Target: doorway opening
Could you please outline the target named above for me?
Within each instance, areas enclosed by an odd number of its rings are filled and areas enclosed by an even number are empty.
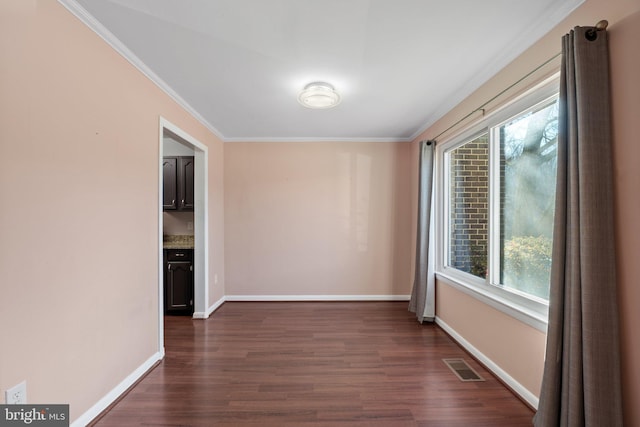
[[[159,157],[158,161],[159,171],[159,229],[158,234],[160,251],[158,255],[159,277],[158,296],[159,350],[164,356],[164,309],[165,305],[164,280],[164,250],[165,230],[193,236],[193,318],[204,319],[208,317],[208,195],[207,187],[208,183],[208,148],[203,144],[164,118],[160,117],[159,148]],[[177,156],[192,156],[195,163],[193,185],[193,210],[165,215],[163,208],[163,160],[166,155]]]

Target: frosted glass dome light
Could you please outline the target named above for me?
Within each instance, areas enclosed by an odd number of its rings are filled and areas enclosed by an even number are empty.
[[[324,82],[314,82],[306,85],[299,95],[298,100],[304,107],[315,109],[325,109],[334,107],[339,104],[341,100],[340,96],[332,85]]]

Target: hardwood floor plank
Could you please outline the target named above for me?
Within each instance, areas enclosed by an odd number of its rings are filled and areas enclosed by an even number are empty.
[[[94,425],[99,426],[211,426],[348,427],[530,426],[533,412],[469,356],[436,325],[420,325],[408,311],[406,302],[227,302],[208,320],[195,320],[185,317],[166,317],[165,322],[166,358]],[[463,358],[487,381],[462,383],[442,361],[443,358]]]

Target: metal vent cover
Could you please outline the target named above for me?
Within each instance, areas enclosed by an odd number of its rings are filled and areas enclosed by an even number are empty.
[[[442,359],[443,361],[461,381],[465,382],[480,381],[486,381],[475,370],[468,365],[464,359]]]

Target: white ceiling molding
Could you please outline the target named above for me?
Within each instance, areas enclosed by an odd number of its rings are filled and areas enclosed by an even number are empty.
[[[332,138],[328,137],[317,138],[311,137],[286,137],[274,138],[270,137],[250,138],[235,137],[233,138],[226,138],[224,142],[246,142],[265,143],[288,142],[297,142],[301,143],[318,142],[361,142],[384,143],[405,143],[414,141],[410,138],[394,138],[366,137],[352,138],[347,137],[343,138],[337,137]]]
[[[110,31],[90,14],[75,0],[57,0],[61,4],[82,22],[99,36],[110,46],[176,102],[204,126],[220,139],[224,141],[224,136],[196,110],[175,91],[140,59]]]
[[[524,32],[517,38],[513,40],[500,57],[497,57],[493,63],[493,67],[485,69],[484,72],[479,73],[476,77],[460,87],[458,91],[452,94],[449,102],[440,105],[418,130],[409,139],[414,140],[417,138],[438,120],[450,111],[472,93],[479,88],[520,55],[524,51],[530,47],[563,20],[567,16],[583,3],[586,0],[575,0],[575,1],[564,3],[558,8],[554,9],[550,16],[541,18],[537,20],[528,32]],[[540,33],[534,33],[533,28],[541,29]],[[513,82],[504,82],[506,87]],[[558,52],[561,46],[559,41],[558,46]]]
[[[220,139],[226,142],[406,142],[414,140],[575,10],[585,0],[514,0],[510,1],[436,0],[388,2],[384,0],[324,0],[322,9],[313,8],[315,3],[290,0],[205,0],[185,4],[168,0],[57,0],[66,8]],[[340,93],[342,100],[335,108],[316,111],[301,106],[296,100],[304,85],[314,81],[327,81]]]

